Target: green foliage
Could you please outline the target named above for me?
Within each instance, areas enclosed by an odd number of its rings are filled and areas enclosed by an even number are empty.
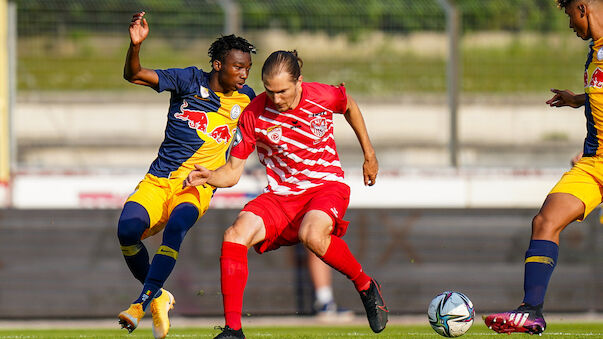
[[[172,0],[168,1],[156,0],[131,0],[127,1],[115,0],[17,0],[18,16],[18,31],[20,36],[45,35],[53,36],[65,34],[72,30],[88,31],[94,34],[105,33],[119,33],[127,31],[128,24],[132,14],[139,11],[146,11],[148,20],[153,20],[156,35],[169,37],[175,35],[187,38],[201,34],[214,35],[222,33],[223,19],[223,12],[217,1],[205,0]]]
[[[533,31],[548,32],[562,29],[567,27],[567,20],[563,12],[556,7],[554,0],[457,0],[463,16],[463,26],[466,31],[488,30],[492,31],[496,30],[515,31]]]
[[[243,18],[244,28],[251,29],[280,28],[293,33],[301,31],[324,31],[330,34],[337,34],[341,33],[352,34],[358,31],[367,31],[380,30],[390,32],[409,32],[417,30],[441,30],[444,26],[444,13],[435,0],[417,1],[346,0],[307,0],[302,2],[258,0],[240,2],[243,12]]]
[[[406,33],[420,31],[441,31],[445,29],[445,14],[438,0],[416,0],[410,1],[388,0],[263,0],[245,1],[239,0],[243,30],[260,30],[272,28],[280,28],[292,33],[303,31],[323,31],[333,35],[343,33],[353,37],[359,32],[376,30],[395,33]],[[224,22],[223,10],[218,1],[204,0],[126,0],[16,0],[19,10],[19,31],[22,35],[43,33],[51,34],[72,29],[111,32],[121,31],[132,12],[146,10],[160,28],[158,32],[164,36],[178,35],[193,36],[200,34],[214,35],[221,32]],[[464,31],[495,30],[517,31],[526,30],[547,32],[568,26],[562,11],[557,9],[553,0],[456,0],[462,14]]]

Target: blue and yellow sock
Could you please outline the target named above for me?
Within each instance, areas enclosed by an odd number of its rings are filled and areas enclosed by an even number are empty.
[[[176,263],[180,247],[188,230],[193,226],[197,219],[199,214],[197,209],[194,205],[187,203],[183,203],[174,208],[169,218],[163,233],[163,240],[152,261],[143,288],[142,292],[139,297],[134,303],[141,303],[145,311],[152,299],[159,296],[161,292],[161,288],[171,273]]]
[[[161,288],[174,268],[178,255],[178,251],[170,248],[168,246],[162,245],[158,250],[152,261],[150,269],[143,287],[142,293],[139,296],[134,303],[142,303],[143,309],[146,311],[149,304],[153,298],[160,296],[161,292]]]
[[[524,298],[523,302],[534,307],[542,307],[549,281],[557,262],[559,249],[557,244],[551,241],[545,240],[531,240],[530,244],[525,256],[524,291]]]
[[[127,265],[130,270],[134,276],[139,281],[144,284],[144,282],[148,273],[150,265],[149,264],[149,258],[148,253],[146,248],[142,242],[138,242],[137,244],[133,245],[121,246],[121,250]]]
[[[125,204],[119,219],[117,234],[123,255],[128,267],[136,279],[144,284],[149,268],[149,256],[146,248],[140,239],[143,233],[149,226],[149,215],[145,208],[141,205],[135,202],[130,201]]]

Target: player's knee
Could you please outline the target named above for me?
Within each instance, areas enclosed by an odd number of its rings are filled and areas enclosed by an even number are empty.
[[[539,238],[547,238],[554,235],[559,233],[561,231],[562,227],[549,218],[547,218],[545,214],[539,213],[532,219],[532,232],[533,236],[537,236]]]
[[[311,227],[300,227],[298,234],[298,238],[303,245],[313,252],[321,255],[325,253],[328,246],[329,239],[329,235],[321,231]]]
[[[249,247],[250,245],[252,236],[248,235],[250,230],[245,230],[242,226],[234,224],[225,230],[223,240],[226,242],[230,242],[245,245]]]
[[[142,235],[149,226],[149,219],[148,214],[142,206],[136,203],[128,202],[124,207],[124,208],[118,222],[118,226],[117,235],[119,240],[122,245],[129,245],[134,244],[140,241]]]
[[[226,242],[231,242],[241,244],[250,247],[265,239],[265,228],[262,219],[254,214],[246,211],[242,211],[233,224],[225,231],[223,240]]]
[[[118,225],[117,235],[120,243],[123,245],[127,245],[134,244],[140,241],[142,235],[147,228],[146,224],[143,220],[136,218],[120,218]]]
[[[199,213],[197,208],[193,205],[188,203],[184,203],[179,205],[173,210],[167,223],[164,232],[164,238],[168,237],[177,239],[181,242],[184,238],[189,229],[194,225],[198,217]]]
[[[117,234],[119,241],[122,245],[128,245],[137,243],[140,240],[143,233],[146,228],[142,227],[141,223],[134,220],[119,220]]]

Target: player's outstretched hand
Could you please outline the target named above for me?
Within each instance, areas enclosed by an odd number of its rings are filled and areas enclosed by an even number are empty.
[[[371,155],[373,156],[366,157],[363,165],[363,170],[364,184],[370,186],[375,185],[376,179],[378,173],[379,167],[377,159],[375,155]]]
[[[129,27],[129,31],[132,44],[137,45],[141,44],[145,40],[149,33],[149,27],[145,18],[142,17],[147,13],[143,11],[134,14]]]
[[[183,182],[183,188],[196,186],[203,185],[207,182],[211,174],[210,170],[200,165],[195,164],[195,170],[191,171],[187,177]]]
[[[558,107],[569,106],[575,108],[582,106],[584,102],[580,102],[577,98],[578,96],[571,91],[567,90],[551,89],[551,92],[556,94],[545,103],[552,107]]]

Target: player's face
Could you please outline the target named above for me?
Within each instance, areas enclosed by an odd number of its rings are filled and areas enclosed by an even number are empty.
[[[225,92],[239,90],[243,87],[248,76],[252,63],[250,54],[236,49],[232,49],[227,54],[223,62],[219,64],[218,73],[218,79]]]
[[[283,112],[295,108],[299,103],[302,91],[301,87],[302,81],[302,75],[296,81],[292,79],[290,74],[286,71],[282,71],[268,78],[263,78],[264,85],[266,94],[268,97],[274,104],[279,112]]]
[[[588,8],[586,3],[582,0],[578,0],[573,2],[565,8],[565,12],[569,18],[569,27],[573,29],[577,36],[583,39],[583,40],[587,40],[591,38],[589,26],[588,13]]]

